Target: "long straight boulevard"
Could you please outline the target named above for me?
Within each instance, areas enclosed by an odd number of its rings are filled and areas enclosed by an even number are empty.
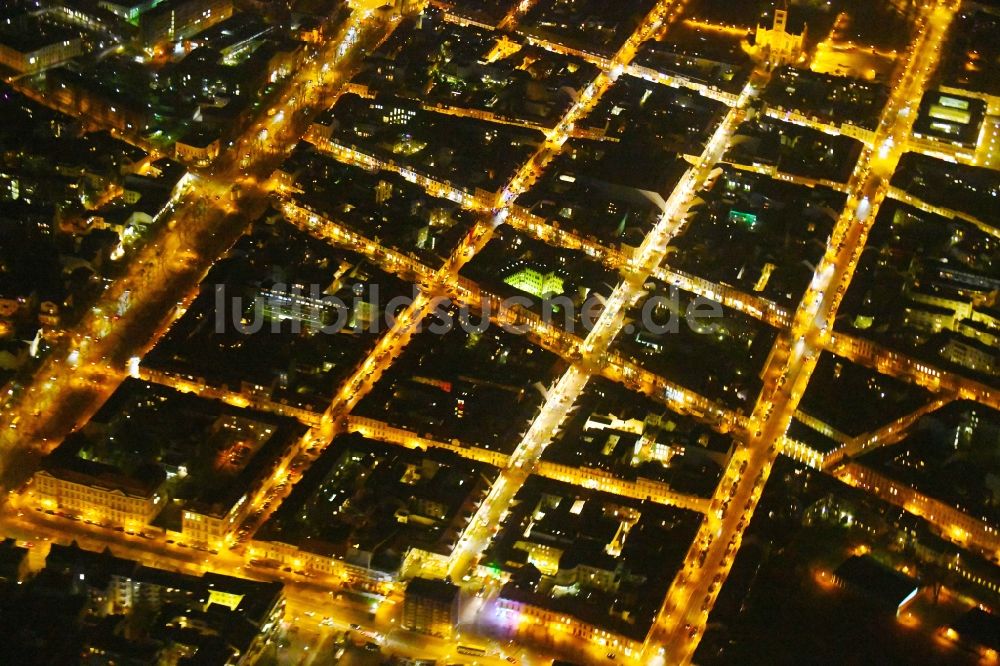
[[[606,351],[623,326],[625,311],[640,293],[647,278],[663,259],[670,239],[680,231],[693,197],[725,150],[729,140],[743,116],[742,108],[733,108],[710,139],[698,164],[686,172],[668,199],[663,213],[623,273],[625,277],[608,298],[603,310],[581,346],[581,360],[570,367],[551,388],[541,409],[511,456],[509,465],[503,470],[474,515],[447,563],[447,577],[453,580],[465,577],[475,564],[490,541],[510,503],[534,468],[571,408],[581,394],[593,372],[594,360]],[[657,6],[609,64],[613,75],[602,73],[581,99],[583,104],[571,109],[564,120],[583,117],[586,106],[596,102],[596,95],[587,94],[592,90],[602,94],[621,68],[630,62],[638,48],[666,18],[676,19],[681,7],[665,3]],[[513,201],[524,180],[520,174],[514,178],[514,185],[500,196],[503,201]],[[572,128],[572,122],[564,122],[559,125],[564,133]],[[746,92],[744,102],[748,101],[753,89],[751,85]]]
[[[593,359],[606,351],[624,325],[624,313],[642,291],[644,283],[663,259],[670,239],[680,231],[693,197],[727,147],[728,142],[743,116],[741,105],[732,109],[714,133],[697,165],[687,171],[669,198],[664,213],[624,272],[626,277],[616,288],[608,299],[604,309],[583,343],[581,361],[570,367],[551,389],[545,403],[511,458],[511,465],[504,470],[481,505],[451,558],[448,575],[454,579],[464,575],[482,552],[508,506],[528,476],[570,409],[584,389],[593,371]],[[744,104],[754,93],[754,81],[744,93]]]
[[[916,27],[917,35],[900,68],[894,91],[881,116],[874,148],[864,150],[850,182],[851,194],[831,237],[827,251],[795,315],[791,329],[780,337],[764,374],[765,385],[754,412],[749,437],[738,446],[714,495],[713,510],[704,520],[646,641],[646,661],[674,665],[690,662],[718,594],[727,577],[794,412],[810,378],[846,288],[849,283],[879,207],[886,194],[887,182],[897,165],[916,115],[915,108],[938,61],[941,43],[957,7],[933,2],[924,6]]]

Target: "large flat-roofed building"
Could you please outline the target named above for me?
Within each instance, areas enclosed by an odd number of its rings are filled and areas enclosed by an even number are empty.
[[[846,588],[889,608],[898,615],[907,604],[916,596],[920,589],[919,581],[887,567],[867,555],[858,555],[850,558],[837,567],[834,573],[835,580]]]
[[[936,76],[940,83],[940,90],[944,93],[979,99],[986,104],[986,116],[981,128],[978,144],[973,150],[974,158],[970,160],[957,156],[960,161],[993,169],[1000,169],[1000,85],[1000,42],[995,38],[1000,32],[1000,6],[994,1],[964,2],[961,11],[957,13],[951,29],[948,47],[941,50],[941,61]]]
[[[1000,83],[996,75],[996,64],[1000,49],[996,36],[1000,26],[1000,9],[977,3],[968,3],[956,17],[952,32],[950,48],[943,50],[940,68],[941,89],[945,92],[978,97],[988,103],[990,115],[1000,113]]]
[[[233,0],[166,0],[140,16],[139,21],[141,41],[147,46],[152,46],[166,42],[174,42],[187,39],[233,15]]]
[[[986,115],[986,102],[977,98],[952,94],[947,94],[940,91],[930,91],[925,94],[920,107],[920,112],[912,132],[911,141],[925,151],[953,158],[962,158],[969,161],[974,159],[978,142]]]
[[[82,42],[79,34],[69,30],[47,24],[43,25],[37,21],[20,21],[0,26],[0,64],[21,73],[34,73],[48,68],[82,54]]]

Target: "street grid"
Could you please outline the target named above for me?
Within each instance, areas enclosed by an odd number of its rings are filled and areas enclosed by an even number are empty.
[[[311,429],[299,443],[300,452],[314,461],[341,432],[360,432],[400,446],[439,447],[498,466],[500,475],[447,562],[428,560],[420,574],[457,580],[472,573],[495,525],[522,484],[532,474],[557,478],[540,456],[592,376],[602,376],[650,396],[681,414],[693,414],[720,432],[732,434],[736,443],[726,471],[711,501],[660,490],[655,500],[705,513],[702,526],[650,632],[638,663],[689,663],[775,459],[789,443],[785,434],[822,349],[937,392],[939,398],[914,413],[851,440],[830,461],[805,460],[829,471],[840,459],[898,441],[919,417],[959,398],[1000,409],[1000,393],[980,383],[829,329],[878,210],[904,146],[914,114],[899,113],[920,98],[936,65],[938,49],[957,6],[951,2],[925,2],[914,41],[900,62],[889,103],[845,190],[850,196],[809,290],[797,310],[671,269],[664,253],[670,238],[682,232],[690,202],[721,158],[730,137],[770,74],[759,68],[741,96],[724,98],[729,107],[697,163],[689,169],[668,200],[665,214],[633,256],[516,211],[512,201],[530,188],[592,108],[622,73],[642,75],[631,61],[640,46],[682,16],[686,0],[661,0],[616,56],[607,59],[532,37],[533,45],[586,58],[602,71],[555,127],[544,130],[545,142],[494,200],[471,194],[310,135],[304,123],[271,133],[285,138],[261,151],[235,202],[217,202],[231,193],[226,180],[235,175],[235,164],[190,177],[175,197],[174,219],[200,219],[206,231],[193,233],[180,223],[162,233],[164,255],[176,259],[179,288],[159,289],[145,272],[135,272],[126,283],[137,294],[148,294],[157,328],[138,327],[128,357],[150,349],[178,315],[176,293],[191,299],[202,276],[243,231],[247,213],[272,198],[292,225],[332,244],[358,251],[389,273],[423,283],[417,297],[333,397],[324,413],[294,413]],[[570,368],[549,390],[547,401],[513,454],[504,456],[395,431],[378,437],[372,424],[351,413],[411,339],[440,297],[483,312],[487,302],[494,323],[525,325],[529,341],[562,357]],[[623,315],[649,276],[731,307],[780,330],[760,398],[749,416],[738,414],[608,351],[623,325]],[[299,205],[269,176],[303,135],[326,154],[346,164],[397,171],[434,195],[448,198],[480,216],[476,225],[441,268],[434,270]],[[525,312],[501,308],[497,298],[458,273],[490,240],[494,228],[503,223],[555,247],[582,250],[623,275],[593,330],[584,339],[562,331]],[[83,372],[44,368],[37,382],[5,405],[2,426],[4,453],[32,448],[34,461],[91,413],[126,376],[124,359],[116,347],[125,337],[96,335],[96,315],[66,338],[84,352]],[[331,106],[350,79],[354,60],[335,74],[302,73],[288,89],[313,102],[312,115]],[[247,407],[242,396],[141,369],[142,378]],[[272,507],[247,527],[253,532],[287,496],[275,479],[254,500]],[[609,478],[600,484],[603,491],[641,498],[652,493]],[[528,1],[512,6],[500,28],[511,31],[532,5]],[[376,45],[387,38],[396,24],[370,26],[371,31],[357,41]],[[14,412],[36,415],[12,437],[8,426]],[[654,81],[706,93],[702,86],[662,75]],[[82,403],[72,418],[48,408],[64,401]],[[227,552],[212,556],[223,570],[232,569],[239,557]],[[5,455],[4,479],[9,489],[24,478],[11,474],[10,455]],[[288,406],[256,402],[253,407],[287,414]],[[326,84],[302,93],[302,81],[324,77]],[[869,198],[871,211],[863,216],[857,211],[862,198]],[[50,374],[59,376],[55,388],[40,388]],[[102,541],[114,545],[124,538],[110,531]],[[151,261],[142,253],[133,260],[137,267]],[[123,285],[107,294],[113,304]],[[69,401],[81,391],[87,399]],[[230,155],[245,151],[240,142]]]

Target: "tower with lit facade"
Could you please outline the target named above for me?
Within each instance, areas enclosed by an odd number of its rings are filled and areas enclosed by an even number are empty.
[[[806,32],[806,25],[801,23],[801,28],[792,25],[789,21],[789,12],[787,0],[783,0],[780,5],[773,10],[773,18],[769,27],[766,22],[758,22],[755,35],[755,46],[761,57],[765,59],[774,67],[793,63],[799,60],[804,51]]]

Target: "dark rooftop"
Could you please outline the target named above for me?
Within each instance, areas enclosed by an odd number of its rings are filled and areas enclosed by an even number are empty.
[[[896,610],[903,605],[920,590],[920,582],[883,565],[871,557],[865,555],[852,557],[838,566],[834,573],[838,579],[867,595],[886,603]]]
[[[421,578],[415,578],[407,584],[406,593],[407,596],[420,597],[425,599],[429,599],[442,604],[450,604],[454,602],[459,593],[459,589],[456,585],[443,581]]]
[[[980,645],[995,650],[1000,650],[1000,617],[977,607],[970,610],[950,627],[957,633],[960,640]]]

